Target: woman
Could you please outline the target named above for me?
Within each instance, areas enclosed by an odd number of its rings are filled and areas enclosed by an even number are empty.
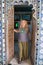
[[[20,63],[22,59],[24,59],[28,58],[28,25],[26,20],[21,20],[20,26],[19,30],[15,30],[14,28],[14,32],[18,32],[17,33],[19,32],[19,40],[18,38],[19,44],[19,61]]]

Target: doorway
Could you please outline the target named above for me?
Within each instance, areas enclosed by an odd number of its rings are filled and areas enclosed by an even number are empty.
[[[8,18],[8,45],[7,45],[7,51],[9,51],[7,52],[7,60],[9,60],[7,61],[8,62],[8,64],[12,64],[13,65],[13,64],[17,64],[18,65],[17,60],[19,53],[18,53],[19,48],[18,48],[18,36],[19,36],[19,33],[17,34],[13,32],[13,30],[14,28],[18,29],[19,28],[20,21],[21,19],[25,19],[25,18],[29,20],[28,24],[29,24],[30,32],[31,33],[31,40],[29,41],[30,44],[29,44],[29,58],[27,60],[21,63],[22,65],[25,65],[25,64],[28,65],[28,64],[31,65],[34,64],[34,55],[35,55],[35,32],[36,32],[35,25],[36,25],[36,20],[34,19],[31,21],[31,16],[32,16],[30,12],[28,13],[28,15],[27,15],[27,12],[26,15],[24,13],[22,14],[19,12],[18,14],[17,12],[16,13],[14,7],[13,7],[9,10],[11,12],[7,14],[11,15],[11,16],[14,15],[14,17],[11,17],[9,16],[9,18]],[[33,51],[34,48],[34,51]],[[16,19],[16,18],[18,18]],[[29,13],[30,13],[30,14]],[[30,16],[31,15],[31,16]],[[15,18],[14,18],[15,17]],[[29,18],[28,18],[29,17]],[[30,51],[31,50],[31,51]]]
[[[15,5],[14,8],[14,29],[18,30],[20,26],[20,24],[21,22],[19,21],[23,20],[27,20],[28,22],[29,33],[27,34],[30,34],[30,37],[28,40],[29,44],[28,43],[29,49],[28,47],[29,51],[28,49],[28,56],[30,53],[31,43],[32,43],[30,38],[31,38],[32,32],[32,20],[31,22],[32,18],[32,8],[31,7],[27,5],[28,6],[22,5]],[[17,54],[16,58],[17,57],[19,53],[18,54],[19,50],[19,46],[18,48],[19,41],[18,43],[19,33],[15,33],[14,31],[14,52],[16,56]]]

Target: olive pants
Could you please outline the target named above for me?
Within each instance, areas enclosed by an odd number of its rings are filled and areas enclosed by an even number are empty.
[[[28,58],[28,43],[27,42],[23,43],[25,42],[20,42],[19,45],[19,56],[20,60],[19,58],[20,62],[23,57],[25,59]]]

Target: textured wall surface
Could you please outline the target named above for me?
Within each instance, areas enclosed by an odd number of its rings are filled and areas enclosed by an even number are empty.
[[[33,16],[32,25],[32,45],[31,52],[31,56],[34,63],[35,59],[34,61],[35,58],[35,50],[36,40],[37,36],[36,38],[37,26],[37,22],[35,18]]]
[[[13,17],[14,13],[14,9],[13,11],[14,8],[13,7],[9,9],[8,14],[8,42],[7,43],[8,47],[7,45],[8,52],[7,50],[8,54],[8,61],[9,63],[10,59],[11,61],[14,56],[14,31],[13,33],[14,25],[14,15]]]

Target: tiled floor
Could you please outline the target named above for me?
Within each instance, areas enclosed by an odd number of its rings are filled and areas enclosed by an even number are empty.
[[[14,57],[10,63],[13,65],[31,65],[31,63],[30,59],[26,60],[21,62],[21,64],[18,64],[16,57],[15,59]]]

